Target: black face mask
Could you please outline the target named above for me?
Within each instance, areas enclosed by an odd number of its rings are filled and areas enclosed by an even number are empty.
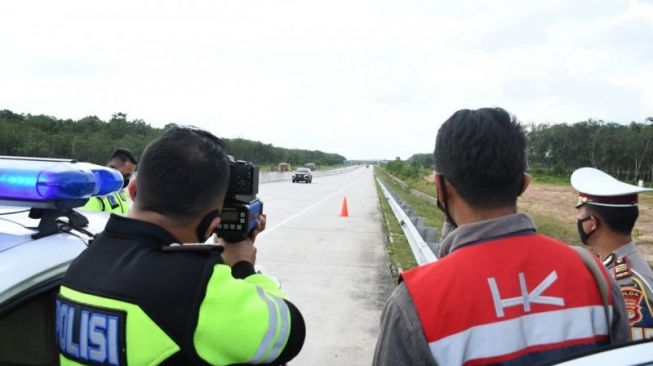
[[[108,165],[108,167],[116,170],[122,175],[123,179],[123,189],[127,187],[130,181],[132,174],[125,174],[123,173],[117,168],[112,165]]]
[[[220,216],[220,210],[213,210],[206,215],[202,220],[196,229],[196,236],[198,240],[198,243],[202,243],[206,241],[209,237],[205,237],[205,232],[206,233],[213,219]]]
[[[577,219],[577,228],[581,242],[585,245],[588,245],[587,241],[589,238],[596,230],[593,231],[589,233],[586,233],[583,228],[582,223],[590,219],[593,216],[589,216],[583,219]]]
[[[442,194],[442,198],[444,202],[444,207],[441,203],[439,199],[436,202],[437,207],[444,213],[448,222],[455,228],[457,228],[457,224],[452,217],[449,212],[447,203],[448,195],[446,188],[445,178],[443,175],[439,175],[439,176],[441,180]],[[437,176],[436,179],[438,179]]]

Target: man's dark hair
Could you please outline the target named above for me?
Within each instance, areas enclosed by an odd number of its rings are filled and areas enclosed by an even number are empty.
[[[174,127],[148,145],[141,156],[137,184],[137,203],[139,209],[156,212],[163,215],[171,216],[182,221],[191,221],[212,210],[220,207],[210,207],[219,197],[224,198],[228,185],[230,169],[223,142],[209,132],[189,127]]]
[[[116,148],[113,152],[110,157],[110,162],[117,159],[118,160],[122,163],[124,163],[128,161],[135,165],[137,164],[137,160],[131,151],[125,148]]]
[[[600,222],[608,226],[608,228],[615,232],[629,235],[632,231],[639,214],[638,206],[628,207],[614,207],[591,205],[587,205],[589,213],[598,217]]]
[[[462,109],[453,114],[440,128],[437,135],[434,156],[436,171],[452,184],[463,199],[470,205],[477,208],[496,208],[516,205],[516,200],[524,183],[522,178],[526,168],[525,148],[526,142],[524,130],[517,120],[506,111],[500,108],[483,108],[476,110]]]

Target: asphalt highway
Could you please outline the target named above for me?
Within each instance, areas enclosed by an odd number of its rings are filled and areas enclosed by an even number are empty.
[[[291,364],[296,365],[370,365],[378,332],[380,315],[384,304],[393,287],[384,251],[381,217],[371,168],[363,167],[347,173],[315,178],[311,184],[288,181],[260,184],[259,197],[264,203],[264,212],[268,215],[266,231],[257,238],[257,262],[268,272],[278,278],[287,296],[303,313],[307,328],[307,337],[302,352]],[[346,196],[349,217],[341,217],[342,203]]]

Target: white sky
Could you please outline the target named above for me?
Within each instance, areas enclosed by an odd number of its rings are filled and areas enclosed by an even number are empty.
[[[492,1],[393,0],[365,1],[354,0],[182,1],[52,1],[22,0],[0,2],[0,109],[76,119],[93,114],[107,121],[115,111],[127,113],[128,119],[141,119],[158,128],[173,121],[203,127],[222,137],[242,137],[289,148],[315,149],[344,155],[351,159],[408,157],[433,150],[437,127],[458,109],[501,105],[525,122],[571,122],[593,118],[620,122],[641,121],[653,114],[653,0],[610,1],[582,0]]]

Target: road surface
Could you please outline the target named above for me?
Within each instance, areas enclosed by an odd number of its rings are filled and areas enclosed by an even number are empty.
[[[267,229],[257,240],[258,254],[257,262],[279,279],[287,296],[304,313],[307,329],[307,338],[301,353],[291,364],[296,365],[370,365],[378,333],[380,315],[384,304],[393,287],[384,250],[381,216],[371,168],[364,167],[347,173],[324,177],[315,177],[312,184],[284,182],[260,184],[259,198],[264,202],[264,212],[268,214]],[[343,197],[347,197],[349,217],[340,217]]]

